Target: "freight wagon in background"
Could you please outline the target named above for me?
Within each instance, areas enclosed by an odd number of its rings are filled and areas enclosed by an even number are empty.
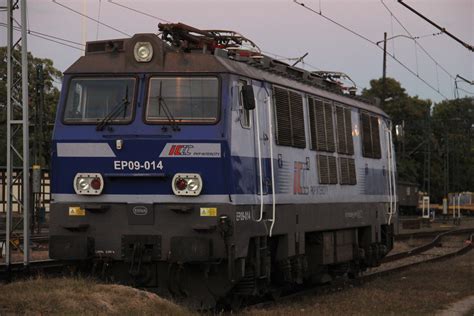
[[[65,73],[54,131],[52,161],[52,194],[50,232],[50,254],[53,259],[87,261],[105,277],[135,285],[149,287],[198,307],[235,303],[251,297],[289,289],[306,284],[322,283],[343,275],[354,276],[367,267],[377,265],[393,246],[393,225],[396,208],[395,172],[390,120],[381,109],[348,92],[339,83],[340,73],[320,72],[312,73],[266,56],[248,39],[232,31],[200,30],[181,24],[164,24],[159,26],[161,34],[137,34],[130,38],[87,43],[85,56],[78,59]]]

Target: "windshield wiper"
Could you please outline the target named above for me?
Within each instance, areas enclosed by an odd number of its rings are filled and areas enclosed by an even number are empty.
[[[162,96],[162,81],[160,81],[160,85],[158,99],[158,114],[162,113],[161,112],[161,107],[163,107],[163,111],[170,124],[173,131],[180,131],[180,127],[179,126]],[[167,128],[163,126],[162,130]]]
[[[96,130],[98,131],[102,131],[107,124],[115,118],[118,117],[122,110],[123,110],[123,118],[125,118],[128,106],[130,103],[128,99],[128,85],[126,88],[125,95],[124,99],[113,108],[112,111],[107,114],[97,125]]]

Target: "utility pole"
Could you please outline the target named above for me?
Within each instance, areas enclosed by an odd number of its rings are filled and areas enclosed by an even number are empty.
[[[36,67],[36,86],[35,109],[34,140],[33,150],[34,149],[33,159],[32,176],[31,178],[32,182],[31,189],[33,206],[32,211],[32,218],[31,233],[34,233],[35,229],[39,234],[41,229],[40,225],[41,211],[42,213],[41,202],[41,187],[42,175],[41,166],[43,162],[42,156],[43,138],[43,119],[44,97],[44,82],[43,65],[39,63]]]
[[[18,24],[14,17],[14,10],[18,9],[18,1],[11,0],[7,0],[7,180],[6,199],[7,203],[6,226],[6,244],[5,248],[6,256],[5,263],[9,268],[11,261],[11,251],[12,219],[13,205],[16,201],[18,213],[23,215],[23,262],[26,267],[29,263],[29,245],[30,239],[29,222],[30,204],[29,181],[29,150],[28,81],[27,38],[27,33],[26,0],[20,0],[21,22],[21,36],[18,40],[14,41],[13,31],[15,24]],[[21,46],[21,59],[15,52],[15,48]],[[22,142],[19,145],[18,141],[20,133]],[[17,163],[19,168],[14,168]],[[16,185],[19,190],[14,190]],[[20,190],[20,182],[22,185]]]
[[[445,126],[445,163],[445,171],[444,169],[445,174],[445,178],[444,189],[445,197],[448,198],[449,190],[450,175],[449,168],[449,143],[448,139],[449,135],[448,132],[448,128],[449,127]]]
[[[384,36],[383,55],[383,67],[382,86],[382,103],[381,101],[382,107],[385,103],[386,95],[386,60],[387,52],[386,54],[387,36],[387,32],[384,32]]]
[[[430,196],[431,164],[431,116],[430,109],[428,109],[425,120],[424,128],[425,134],[424,136],[425,140],[424,160],[423,175],[423,185],[422,190]]]

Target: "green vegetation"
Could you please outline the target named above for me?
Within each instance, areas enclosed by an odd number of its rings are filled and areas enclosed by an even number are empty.
[[[35,138],[40,140],[42,155],[39,162],[46,168],[49,164],[49,156],[52,132],[52,124],[53,124],[60,92],[58,88],[62,77],[62,73],[54,67],[52,59],[34,57],[31,53],[28,53],[29,89],[30,144],[33,144]],[[7,52],[6,47],[0,47],[0,145],[0,153],[6,153],[6,119],[7,115],[6,111],[7,97]],[[39,82],[37,76],[37,66],[42,65],[43,69],[44,107],[42,113],[39,113],[44,126],[43,135],[36,133],[34,124],[36,112],[36,104],[39,100],[39,96],[37,93],[37,85]],[[0,154],[0,166],[6,166],[6,154]],[[18,79],[22,70],[18,65],[14,65],[14,72]],[[21,60],[21,55],[19,50],[15,50],[14,55],[16,59]],[[30,145],[31,155],[34,147]],[[20,163],[16,160],[15,167]],[[21,149],[21,143],[16,146]]]
[[[385,101],[381,105],[382,109],[391,117],[393,124],[403,126],[403,135],[394,139],[397,159],[397,167],[399,180],[417,183],[420,189],[426,192],[430,190],[432,201],[439,202],[449,192],[474,191],[474,144],[472,140],[474,125],[474,98],[447,100],[433,105],[431,101],[409,96],[399,82],[391,78],[386,78],[386,86]],[[382,78],[370,82],[371,87],[363,91],[364,97],[382,99],[383,91]]]

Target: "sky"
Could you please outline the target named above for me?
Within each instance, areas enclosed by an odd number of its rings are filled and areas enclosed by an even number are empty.
[[[370,86],[370,80],[382,77],[383,51],[372,43],[383,40],[383,33],[388,32],[387,36],[408,35],[406,29],[413,36],[420,37],[417,41],[404,37],[398,37],[387,42],[388,51],[413,72],[411,73],[391,58],[387,56],[387,76],[397,79],[410,95],[439,102],[446,98],[454,99],[454,78],[459,75],[469,80],[474,81],[474,53],[444,34],[433,36],[438,30],[394,0],[297,0],[368,39],[371,43],[315,13],[310,11],[290,0],[115,0],[56,0],[56,2],[88,15],[126,34],[145,33],[156,33],[159,20],[117,5],[123,5],[172,22],[180,22],[204,29],[227,29],[236,31],[253,40],[263,51],[285,57],[293,58],[308,54],[301,66],[308,70],[325,70],[345,72],[357,84],[359,91]],[[85,41],[126,37],[121,33],[82,17],[50,0],[27,0],[29,30],[31,30],[81,43]],[[470,45],[474,45],[474,0],[403,0],[409,5]],[[28,36],[28,48],[35,56],[52,59],[56,68],[63,71],[84,53],[78,50],[36,37]],[[460,82],[458,86],[468,92],[459,91],[460,96],[474,96],[474,85]],[[6,29],[0,26],[0,45],[6,45]],[[0,12],[0,22],[6,23],[6,12]],[[0,0],[0,6],[6,5],[6,0]],[[431,87],[427,86],[422,80],[426,81]]]

